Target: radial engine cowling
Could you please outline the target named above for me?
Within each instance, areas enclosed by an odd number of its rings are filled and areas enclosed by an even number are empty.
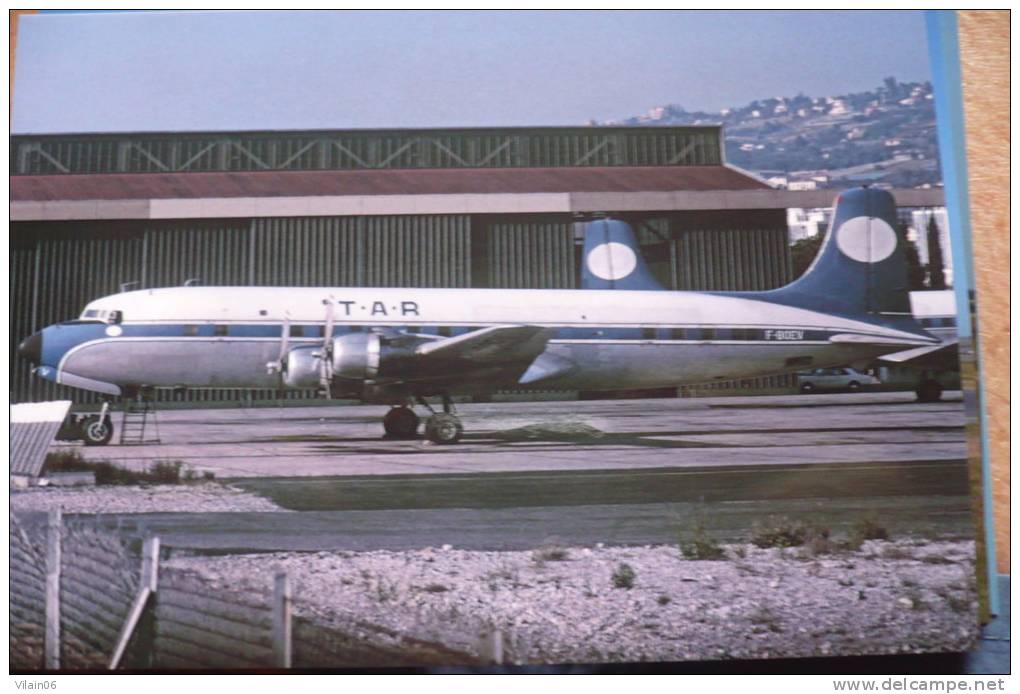
[[[319,344],[294,347],[286,355],[286,366],[283,373],[283,383],[287,388],[304,389],[317,387],[320,383],[321,375],[321,360],[322,348]]]
[[[352,333],[343,336],[334,338],[332,345],[332,369],[334,377],[352,380],[370,380],[375,378],[379,370],[381,351],[381,340],[379,335],[374,333]]]

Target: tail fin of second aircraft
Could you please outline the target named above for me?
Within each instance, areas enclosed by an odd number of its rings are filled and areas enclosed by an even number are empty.
[[[853,314],[911,315],[905,249],[906,240],[897,222],[895,201],[889,192],[872,188],[853,188],[837,196],[832,220],[816,259],[804,274],[789,285],[764,293],[768,299],[782,303],[820,310]]]
[[[654,290],[665,289],[653,276],[642,257],[633,229],[627,223],[614,219],[601,219],[588,223],[585,229],[581,280],[583,289]]]

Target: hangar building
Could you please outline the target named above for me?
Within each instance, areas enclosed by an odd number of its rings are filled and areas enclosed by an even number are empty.
[[[175,286],[191,280],[207,285],[573,288],[578,282],[582,222],[605,214],[625,219],[636,228],[647,260],[665,285],[676,289],[746,290],[778,287],[791,279],[785,208],[829,205],[832,191],[778,191],[724,162],[721,127],[692,127],[592,127],[23,135],[11,137],[11,278],[11,354],[19,340],[46,325],[77,317],[88,300],[119,291],[126,282],[139,287]],[[65,398],[87,401],[83,394],[31,377],[29,365],[11,357],[11,401]],[[165,394],[164,399],[199,401],[279,397],[276,391],[242,395],[234,390]],[[902,206],[939,204],[942,195],[936,191],[896,191]]]

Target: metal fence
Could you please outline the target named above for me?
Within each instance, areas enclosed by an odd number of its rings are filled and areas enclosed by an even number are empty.
[[[153,537],[143,542],[132,534],[131,522],[114,529],[93,517],[66,519],[58,512],[10,515],[10,668],[19,671],[44,670],[92,671],[123,668],[184,670],[374,667],[488,664],[494,657],[481,639],[479,648],[469,650],[406,634],[354,617],[323,619],[302,599],[301,586],[293,587],[287,574],[276,574],[275,581],[264,586],[225,584],[185,569],[162,566],[167,550]]]
[[[446,130],[391,130],[256,132],[71,134],[67,135],[26,135],[11,137],[10,166],[11,175],[49,175],[60,174],[296,170],[648,166],[686,166],[722,164],[721,129],[717,125],[637,128],[589,127],[533,128],[489,128]]]

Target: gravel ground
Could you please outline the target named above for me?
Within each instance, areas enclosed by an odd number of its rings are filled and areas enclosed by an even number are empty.
[[[858,551],[811,556],[802,549],[759,549],[750,545],[727,545],[727,560],[691,562],[672,546],[636,547],[549,548],[532,552],[468,552],[447,547],[409,552],[320,552],[173,558],[166,565],[193,571],[223,590],[262,590],[272,585],[273,573],[285,569],[293,578],[296,613],[339,626],[366,621],[463,651],[478,652],[484,635],[498,631],[503,637],[506,663],[621,662],[964,651],[978,638],[972,542],[893,541],[868,541]],[[620,575],[623,563],[632,568],[633,580],[629,589]]]
[[[106,486],[63,487],[36,487],[10,491],[10,506],[12,511],[46,511],[60,507],[66,513],[102,513],[199,512],[271,512],[284,510],[267,499],[227,485],[216,483],[190,483],[178,485]]]

